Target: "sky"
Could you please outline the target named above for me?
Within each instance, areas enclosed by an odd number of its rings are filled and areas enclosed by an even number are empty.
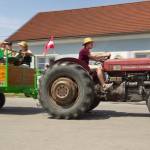
[[[3,40],[7,38],[15,32],[20,28],[34,16],[38,13],[41,12],[54,11],[63,10],[74,9],[92,7],[99,6],[103,6],[116,4],[127,3],[142,1],[143,0],[0,0],[0,40]]]

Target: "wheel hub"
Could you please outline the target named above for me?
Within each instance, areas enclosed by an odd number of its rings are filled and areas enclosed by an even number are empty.
[[[52,85],[51,87],[50,94],[55,102],[60,105],[64,105],[63,106],[73,103],[76,99],[78,94],[78,89],[75,83],[75,82],[68,78],[60,78],[56,80],[55,80]]]

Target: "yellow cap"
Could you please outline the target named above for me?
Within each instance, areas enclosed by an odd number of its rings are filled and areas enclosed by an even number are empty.
[[[91,42],[95,42],[89,37],[85,38],[82,45],[84,46],[86,44]]]
[[[28,44],[24,41],[21,42],[17,44],[20,45],[26,48],[28,48]]]

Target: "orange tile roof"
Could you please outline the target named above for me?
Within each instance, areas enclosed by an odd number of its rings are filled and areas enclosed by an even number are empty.
[[[49,12],[43,12],[39,13],[35,16],[15,33],[7,39],[12,41],[27,40],[45,39],[51,36],[58,37],[69,37],[97,35],[116,34],[128,33],[139,32],[150,32],[150,1],[145,1],[143,2],[132,3],[113,5],[88,8],[69,10]]]

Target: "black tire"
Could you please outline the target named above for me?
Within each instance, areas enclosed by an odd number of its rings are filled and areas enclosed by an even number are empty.
[[[42,97],[41,99],[40,89],[38,89],[38,98],[39,102],[43,109],[44,108],[46,111],[46,108],[43,104]],[[39,79],[39,87],[41,87],[42,77]]]
[[[100,97],[98,97],[95,93],[94,99],[90,107],[87,111],[88,112],[92,111],[94,109],[98,106],[101,101]]]
[[[24,93],[25,97],[31,97],[28,93]]]
[[[0,93],[0,110],[5,104],[5,95],[2,93]]]
[[[81,66],[77,64],[73,64],[69,62],[62,62],[64,63],[59,62],[52,67],[48,69],[46,73],[41,79],[40,87],[39,92],[39,100],[43,107],[47,112],[49,114],[54,118],[59,119],[72,119],[76,118],[87,111],[90,107],[93,101],[94,97],[94,89],[92,80],[87,71],[84,70]],[[67,91],[66,93],[62,92],[65,89]],[[63,81],[64,85],[61,83]],[[67,96],[71,93],[69,97]],[[67,87],[66,89],[64,88]],[[62,94],[67,94],[65,95]]]
[[[147,106],[150,113],[150,96],[149,96],[146,103]]]

